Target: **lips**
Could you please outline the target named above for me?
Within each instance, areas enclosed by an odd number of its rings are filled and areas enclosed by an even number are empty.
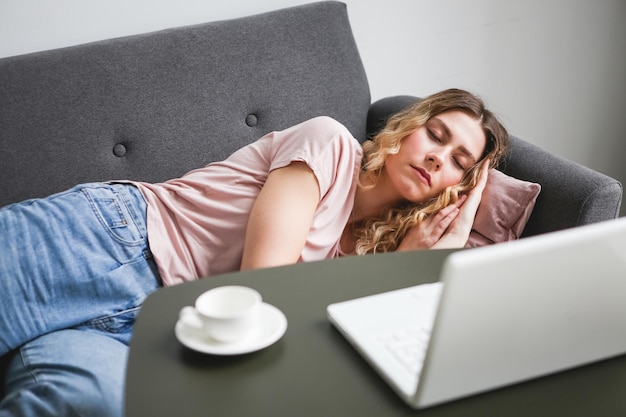
[[[422,182],[430,187],[431,185],[431,178],[428,172],[422,168],[412,166],[414,167],[412,167]]]

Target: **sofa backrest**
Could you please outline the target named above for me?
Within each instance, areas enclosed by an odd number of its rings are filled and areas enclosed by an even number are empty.
[[[338,2],[321,2],[238,19],[210,23],[103,41],[72,47],[0,59],[0,206],[28,198],[44,196],[67,188],[77,183],[115,179],[129,179],[156,182],[179,176],[190,170],[224,158],[237,149],[270,131],[284,128],[318,115],[332,116],[346,125],[356,137],[364,137],[370,94],[365,72],[352,34],[345,5]]]

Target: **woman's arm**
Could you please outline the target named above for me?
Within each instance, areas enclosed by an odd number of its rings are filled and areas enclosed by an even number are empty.
[[[288,166],[274,170],[270,173],[251,211],[247,227],[241,266],[242,270],[283,265],[297,262],[303,248],[312,223],[314,214],[320,199],[320,192],[317,180],[311,169],[304,162],[293,162]]]

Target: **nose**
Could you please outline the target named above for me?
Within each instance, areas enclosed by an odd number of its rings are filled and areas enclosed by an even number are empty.
[[[442,159],[436,153],[432,153],[427,156],[427,160],[433,169],[437,171],[441,169],[442,165]]]

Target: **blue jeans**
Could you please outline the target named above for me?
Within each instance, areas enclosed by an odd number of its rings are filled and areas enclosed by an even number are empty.
[[[0,311],[0,357],[12,351],[6,379],[6,395],[0,404],[0,416],[85,415],[103,416],[122,415],[124,367],[133,324],[139,309],[146,297],[160,286],[160,279],[148,245],[146,225],[146,204],[139,190],[129,185],[96,183],[82,185],[44,199],[29,200],[0,209],[0,289],[4,303]]]

